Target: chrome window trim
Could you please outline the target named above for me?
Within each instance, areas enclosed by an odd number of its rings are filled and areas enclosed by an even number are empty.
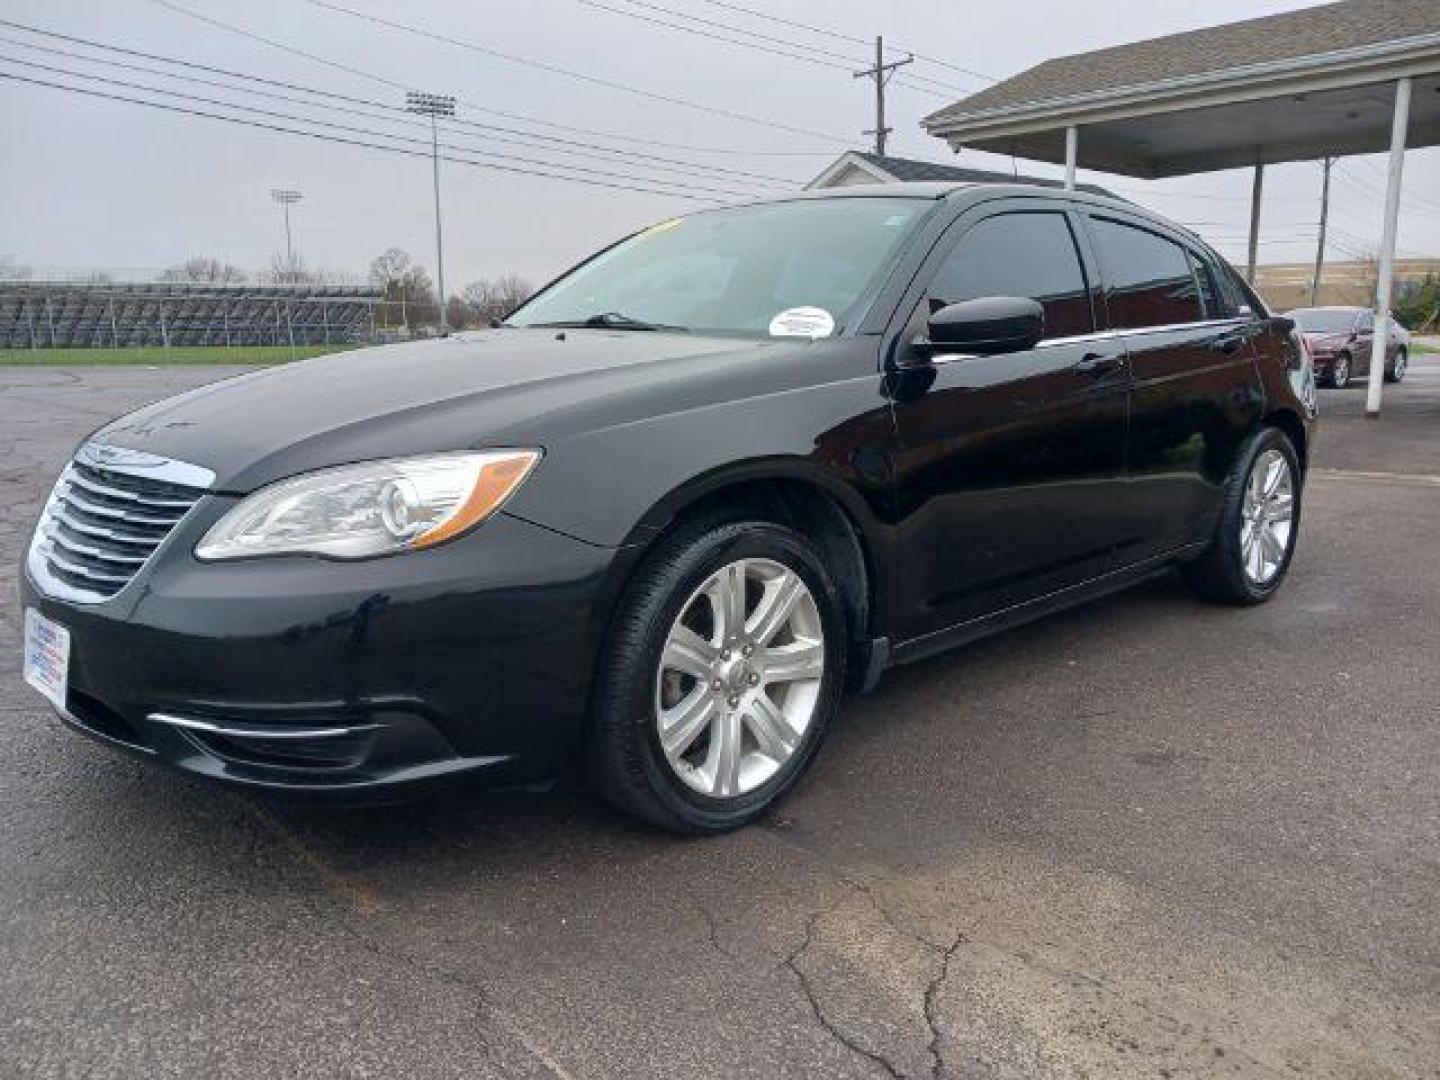
[[[1081,344],[1092,341],[1102,341],[1118,339],[1120,332],[1111,330],[1105,330],[1076,335],[1070,335],[1044,339],[1033,346],[1033,350],[1037,350],[1064,345]],[[984,354],[951,352],[933,354],[930,362],[934,365],[943,366],[949,363],[976,358]]]
[[[1240,317],[1228,317],[1221,319],[1210,319],[1142,327],[1115,329],[1115,333],[1128,336],[1196,329],[1214,328],[1240,325],[1250,320]]]
[[[1139,335],[1187,330],[1216,328],[1241,325],[1251,320],[1241,317],[1228,317],[1221,319],[1211,319],[1143,327],[1102,330],[1084,334],[1064,336],[1040,340],[1032,349],[1037,350],[1064,345],[1078,344],[1093,341],[1117,340]],[[983,354],[976,354],[955,352],[932,355],[931,364],[940,365],[975,358]]]

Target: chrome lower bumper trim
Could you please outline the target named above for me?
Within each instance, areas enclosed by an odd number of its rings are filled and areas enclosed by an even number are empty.
[[[294,727],[248,727],[214,723],[210,721],[164,713],[151,713],[146,716],[149,721],[175,727],[223,737],[242,739],[315,739],[338,738],[368,732],[380,726],[374,723],[365,723],[348,726],[298,728]]]

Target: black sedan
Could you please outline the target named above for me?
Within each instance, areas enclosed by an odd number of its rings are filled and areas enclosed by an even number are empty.
[[[1273,317],[1219,257],[1190,234],[1120,200],[1017,186],[894,185],[810,195],[668,220],[611,246],[548,286],[498,328],[267,369],[146,407],[99,430],[73,455],[42,512],[23,572],[26,677],[71,725],[103,741],[191,773],[251,787],[372,799],[455,776],[513,785],[551,777],[565,760],[585,761],[598,789],[618,805],[666,828],[711,833],[750,821],[790,788],[815,756],[844,692],[870,688],[883,670],[1179,567],[1204,596],[1239,605],[1265,601],[1281,586],[1294,549],[1314,415],[1313,375],[1290,320]]]

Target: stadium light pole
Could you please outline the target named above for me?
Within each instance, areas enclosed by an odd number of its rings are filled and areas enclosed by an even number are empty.
[[[448,332],[444,280],[443,250],[438,155],[438,117],[454,117],[456,99],[452,96],[438,95],[409,91],[406,96],[406,110],[412,113],[430,117],[432,130],[432,167],[436,240],[437,288],[439,314],[439,330],[442,335]]]
[[[286,243],[286,272],[293,274],[293,261],[290,216],[290,206],[294,203],[300,202],[304,195],[296,189],[271,189],[272,200],[282,205],[284,216]]]

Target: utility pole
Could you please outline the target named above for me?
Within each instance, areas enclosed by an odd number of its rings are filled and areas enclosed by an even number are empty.
[[[272,200],[282,205],[284,218],[286,245],[286,273],[293,276],[294,270],[290,216],[290,206],[302,200],[303,195],[300,191],[291,189],[271,189]]]
[[[406,108],[408,112],[430,117],[432,130],[432,168],[436,240],[437,292],[439,312],[439,330],[442,335],[448,333],[444,279],[438,148],[438,117],[454,117],[456,99],[452,96],[437,95],[410,91],[406,96]]]
[[[877,36],[875,67],[853,73],[853,78],[874,78],[876,94],[876,117],[874,130],[867,130],[862,134],[873,134],[875,138],[875,152],[878,156],[885,157],[887,136],[893,130],[886,125],[885,112],[885,87],[895,70],[902,66],[913,62],[914,57],[907,55],[906,59],[885,63],[884,58],[883,37]]]
[[[1309,303],[1311,307],[1318,306],[1318,298],[1320,289],[1326,239],[1331,177],[1331,171],[1336,158],[1328,156],[1322,159],[1323,175],[1322,198],[1319,221],[1318,240]]]

